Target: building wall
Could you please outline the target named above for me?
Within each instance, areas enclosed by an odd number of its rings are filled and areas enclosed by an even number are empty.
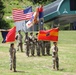
[[[72,14],[76,14],[76,11],[74,11],[70,10],[70,0],[64,0],[61,5],[59,9],[61,15],[65,15],[66,14],[67,15]]]

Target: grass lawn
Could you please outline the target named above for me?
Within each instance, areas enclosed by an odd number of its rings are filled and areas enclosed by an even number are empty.
[[[9,43],[4,44],[0,43],[0,75],[76,75],[76,31],[60,31],[59,34],[59,40],[58,44],[59,50],[59,57],[60,61],[59,59],[60,66],[60,70],[58,71],[53,71],[52,68],[52,57],[50,56],[45,56],[37,57],[39,56],[31,57],[27,57],[25,53],[17,52],[17,71],[19,71],[15,73],[9,70],[9,51],[8,53],[9,47]],[[0,36],[0,41],[1,43],[2,39]]]

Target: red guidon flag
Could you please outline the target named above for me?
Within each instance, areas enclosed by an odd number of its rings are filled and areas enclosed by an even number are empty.
[[[49,41],[58,41],[58,36],[59,28],[52,28],[54,29],[46,30],[40,30],[38,36],[38,40]]]
[[[14,42],[15,40],[16,31],[16,27],[12,27],[14,28],[11,28],[6,36],[6,37],[5,41],[8,42]]]

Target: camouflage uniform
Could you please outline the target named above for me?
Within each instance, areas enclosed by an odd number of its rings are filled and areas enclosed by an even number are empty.
[[[52,52],[53,64],[53,68],[54,70],[56,66],[57,71],[59,68],[59,64],[58,51],[58,47],[57,46],[53,46],[52,48]]]
[[[11,47],[9,50],[10,54],[10,69],[11,71],[13,67],[14,71],[16,71],[16,49]]]
[[[23,52],[22,40],[23,37],[21,33],[19,35],[19,32],[16,36],[17,42],[17,49],[18,51],[20,46],[21,52]]]
[[[38,41],[37,36],[39,34],[36,34],[35,41],[36,48],[37,54],[37,56],[40,56],[40,41]]]
[[[26,55],[29,56],[29,46],[30,46],[28,33],[27,32],[24,38],[25,45]]]
[[[44,54],[44,50],[43,45],[43,41],[38,41],[37,46],[38,50],[37,50],[40,56],[40,52],[41,52],[43,56]]]
[[[41,41],[41,45],[42,43],[41,47],[41,51],[43,56],[45,56],[45,41]]]
[[[37,55],[38,56],[40,56],[40,41],[37,41],[36,45]]]
[[[30,45],[31,55],[34,56],[35,52],[35,40],[33,39],[35,39],[33,35],[30,35],[29,37]]]
[[[45,43],[46,53],[48,55],[50,55],[50,50],[51,44],[50,46],[50,41],[46,41]]]

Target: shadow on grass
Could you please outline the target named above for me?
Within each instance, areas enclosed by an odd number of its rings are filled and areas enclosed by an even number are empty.
[[[25,73],[25,71],[16,71],[19,73]]]
[[[28,73],[30,72],[22,71],[16,71],[16,73]]]
[[[64,71],[66,69],[61,68],[63,69],[59,69],[59,71]]]

